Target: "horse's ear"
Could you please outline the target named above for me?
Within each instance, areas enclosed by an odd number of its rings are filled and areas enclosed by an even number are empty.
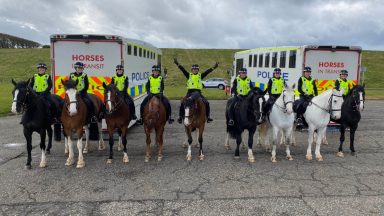
[[[16,81],[12,78],[12,82],[15,87],[17,86],[17,85]]]
[[[293,89],[295,89],[296,85],[296,83],[293,83],[292,88]]]
[[[282,82],[284,83],[284,88],[286,88],[287,90],[288,86],[286,82]]]
[[[64,86],[64,81],[65,80],[61,79],[61,82]]]
[[[27,86],[29,86],[31,79],[28,79],[27,82]]]
[[[105,82],[102,83],[104,84],[102,84],[104,88],[104,90],[107,86]]]

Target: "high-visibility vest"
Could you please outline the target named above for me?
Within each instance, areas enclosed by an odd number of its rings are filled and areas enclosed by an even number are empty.
[[[237,88],[236,90],[238,95],[243,95],[243,96],[247,95],[250,91],[251,90],[250,85],[251,80],[250,79],[249,77],[246,77],[244,80],[239,77],[241,76],[237,76],[236,78],[237,82]]]
[[[82,91],[85,87],[85,80],[84,82],[86,74],[84,73],[82,73],[81,76],[76,76],[73,74],[71,74],[71,79],[75,81],[78,80],[77,89],[78,92]]]
[[[162,78],[162,76],[159,76],[155,78],[156,77],[150,76],[149,75],[150,89],[150,93],[155,94],[161,93],[160,92]]]
[[[273,78],[272,79],[271,94],[281,94],[283,90],[284,86],[284,79],[280,78],[281,79]]]
[[[119,91],[123,91],[125,86],[124,87],[126,77],[125,75],[119,76],[116,75],[112,78],[114,78],[114,84]]]
[[[33,89],[34,91],[39,93],[45,91],[48,87],[48,81],[49,75],[47,74],[45,74],[41,76],[38,74],[34,74],[34,84]]]
[[[203,87],[201,77],[201,73],[193,74],[194,73],[189,73],[189,79],[187,81],[187,89],[195,89],[202,90]]]
[[[314,91],[313,84],[312,85],[313,80],[311,79],[309,80],[304,77],[304,76],[301,77],[302,81],[302,91],[308,95],[314,95]]]
[[[340,78],[336,79],[338,80],[340,88],[339,89],[339,90],[344,89],[344,93],[342,94],[347,95],[349,91],[349,81],[347,80],[344,81],[344,80]]]

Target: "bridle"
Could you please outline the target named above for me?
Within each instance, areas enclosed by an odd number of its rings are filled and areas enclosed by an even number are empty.
[[[357,110],[355,111],[359,111],[360,112],[358,108],[359,107],[361,102],[363,102],[364,104],[364,96],[362,96],[363,99],[360,99],[359,91],[360,92],[359,90],[358,92],[355,88],[352,93],[352,97],[354,102],[355,102],[355,106],[351,106]],[[357,92],[357,97],[355,97],[356,93]],[[364,93],[361,90],[362,94]],[[364,105],[363,106],[364,108]]]
[[[65,101],[65,106],[69,114],[70,110],[69,112],[70,106],[70,105],[74,103],[76,105],[76,109],[78,109],[78,105],[79,103],[77,99],[73,101],[68,100],[70,101],[69,102]],[[77,97],[77,96],[80,94],[76,93],[76,99]],[[68,98],[69,100],[69,97]]]
[[[21,101],[17,99],[12,101],[20,104],[21,104],[22,108],[22,112],[20,113],[23,113],[33,106],[34,106],[37,100],[33,101],[35,102],[29,103],[31,104],[26,103],[28,95],[30,94],[30,90],[27,86],[25,89],[26,92],[23,99]],[[20,93],[20,89],[19,87],[19,91]]]
[[[337,111],[341,111],[341,107],[340,109],[332,109],[333,100],[331,99],[334,97],[343,97],[342,95],[340,96],[336,95],[332,93],[332,94],[328,101],[328,109],[322,107],[315,103],[311,101],[310,103],[314,105],[324,111],[328,113],[332,116],[332,112]]]
[[[109,99],[105,100],[104,104],[106,108],[107,103],[110,102],[111,102],[113,108],[109,111],[106,111],[106,114],[109,115],[110,115],[117,110],[118,110],[123,101],[117,92],[118,91],[115,91],[115,95],[119,100],[117,102],[113,100]],[[112,93],[112,91],[108,91]]]
[[[285,100],[286,94],[285,96],[286,90],[283,90],[282,92],[283,98],[282,98],[284,106],[285,107],[283,107],[279,105],[275,102],[274,105],[281,109],[283,112],[283,113],[287,113],[287,104],[292,103],[293,105],[293,100],[289,101],[286,102]]]

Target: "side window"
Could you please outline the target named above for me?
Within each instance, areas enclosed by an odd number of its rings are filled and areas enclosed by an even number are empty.
[[[263,67],[263,54],[259,54],[259,67]]]
[[[275,68],[277,67],[277,52],[273,52],[272,55],[272,67]]]
[[[140,46],[139,51],[139,57],[143,56],[142,55],[142,48]]]
[[[253,67],[257,67],[257,54],[255,54],[254,57]]]
[[[286,62],[286,51],[281,51],[280,54],[280,68],[285,68]]]
[[[296,66],[296,50],[291,50],[289,54],[289,68],[295,68]]]
[[[134,56],[137,56],[137,46],[134,46]]]
[[[252,67],[252,55],[249,55],[249,60],[248,64],[249,62],[248,67]]]
[[[143,51],[143,57],[146,58],[147,52],[144,48]]]
[[[265,56],[265,63],[264,67],[267,67],[265,68],[269,67],[270,57],[270,53],[266,53]]]
[[[127,47],[127,54],[130,55],[132,54],[131,48],[132,50],[132,45],[128,44]]]

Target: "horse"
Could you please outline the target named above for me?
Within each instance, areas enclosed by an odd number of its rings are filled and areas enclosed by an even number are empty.
[[[253,137],[256,130],[257,126],[263,122],[262,108],[265,101],[263,96],[263,92],[258,88],[253,88],[248,94],[245,98],[241,100],[235,105],[234,124],[233,126],[228,125],[229,117],[228,113],[230,105],[232,101],[228,99],[226,110],[226,116],[227,132],[231,137],[236,139],[237,146],[235,152],[235,158],[239,158],[239,147],[242,142],[242,134],[245,129],[248,130],[248,162],[255,162],[255,160],[252,149],[253,147]]]
[[[289,160],[293,160],[292,156],[291,156],[289,147],[291,142],[291,138],[294,122],[293,104],[294,100],[294,92],[295,84],[289,86],[284,82],[284,87],[282,92],[280,96],[276,100],[272,107],[269,115],[268,116],[268,122],[272,128],[273,142],[271,157],[271,161],[276,163],[276,147],[278,140],[278,135],[279,131],[282,131],[285,138],[286,148],[286,158]]]
[[[193,92],[188,98],[184,98],[185,102],[185,116],[183,121],[188,140],[188,148],[186,157],[187,161],[192,161],[191,149],[191,145],[193,140],[192,137],[192,131],[199,130],[198,143],[199,141],[199,160],[204,160],[205,156],[204,156],[202,147],[203,137],[203,133],[205,128],[206,116],[206,109],[205,104],[202,99],[199,92]]]
[[[323,161],[323,157],[320,153],[320,146],[324,136],[325,138],[326,129],[331,117],[336,120],[341,118],[341,109],[343,102],[343,90],[339,91],[335,89],[330,89],[317,96],[313,97],[306,110],[304,114],[305,119],[308,124],[308,135],[309,133],[308,141],[308,145],[306,157],[307,160],[312,160],[311,146],[314,138],[314,133],[317,129],[317,138],[315,151],[316,159],[319,161]]]
[[[87,108],[85,103],[81,97],[77,92],[77,88],[76,88],[78,81],[68,80],[65,81],[61,80],[62,83],[65,89],[65,96],[64,101],[65,105],[62,111],[61,115],[61,119],[64,130],[64,134],[66,142],[66,148],[68,147],[69,152],[67,160],[65,164],[66,166],[70,166],[74,164],[74,155],[71,136],[73,130],[77,136],[78,160],[76,168],[83,168],[85,164],[83,153],[87,153],[88,149],[89,137],[89,132],[87,118],[88,113]],[[96,96],[92,94],[88,94],[95,108],[95,113],[98,117],[102,111],[102,103],[101,99]],[[101,119],[98,119],[97,125],[99,132],[99,150],[104,149],[104,143],[102,138],[101,127]],[[82,140],[83,132],[83,128],[84,126],[86,137],[86,144],[84,150],[83,147]]]
[[[127,138],[126,138],[128,130],[128,126],[132,118],[132,113],[128,105],[124,100],[124,96],[118,91],[117,87],[113,84],[105,85],[107,84],[103,83],[104,91],[104,101],[106,110],[106,114],[105,119],[106,121],[109,138],[110,153],[106,163],[111,164],[113,160],[113,150],[114,140],[113,135],[116,128],[119,132],[119,138],[120,136],[123,146],[123,162],[128,164],[129,160],[127,153]]]
[[[345,138],[345,130],[348,126],[350,129],[350,145],[351,155],[355,155],[354,143],[355,131],[357,130],[358,124],[361,118],[361,113],[364,109],[365,93],[364,86],[356,85],[351,89],[345,97],[344,102],[341,109],[341,118],[338,120],[334,120],[340,124],[340,143],[339,148],[337,154],[338,157],[344,157],[342,148]]]
[[[158,156],[157,160],[162,162],[163,156],[163,138],[164,128],[167,120],[166,115],[166,109],[159,96],[153,95],[148,101],[148,102],[144,108],[143,117],[144,129],[146,136],[146,151],[145,162],[149,162],[151,158],[151,147],[150,149],[151,141],[151,133],[154,128],[156,135],[156,142],[158,149]]]
[[[30,80],[26,81],[21,81],[17,83],[12,79],[12,82],[14,86],[14,90],[12,91],[13,97],[13,101],[11,111],[16,114],[17,113],[23,113],[22,119],[23,129],[23,133],[25,137],[27,144],[27,152],[28,156],[26,165],[24,166],[28,169],[32,169],[31,163],[32,159],[31,155],[32,147],[32,135],[34,131],[40,134],[40,139],[41,159],[39,167],[44,168],[47,166],[46,158],[46,154],[49,154],[52,146],[52,130],[51,126],[55,113],[51,113],[50,116],[48,112],[49,109],[48,104],[42,96],[35,93],[29,85]],[[60,105],[62,104],[61,98],[56,95],[50,95],[50,99],[54,102],[56,109],[60,109]],[[60,132],[62,131],[56,129],[56,123],[55,126],[55,138],[60,137]],[[46,133],[48,134],[48,147],[45,143]],[[60,127],[60,124],[57,125]]]

